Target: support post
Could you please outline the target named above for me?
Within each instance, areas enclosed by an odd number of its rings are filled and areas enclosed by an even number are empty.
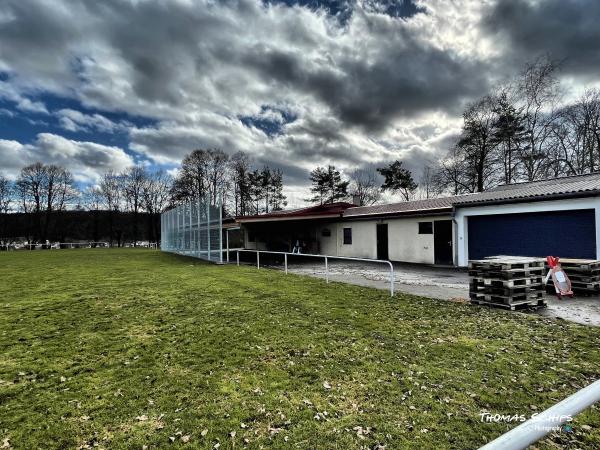
[[[237,256],[237,266],[241,265],[240,264],[239,257],[239,252],[240,254],[239,250],[235,253],[237,253],[236,258]]]
[[[229,243],[229,230],[226,230],[226,258],[228,264],[230,261]]]
[[[395,296],[394,295],[394,272],[393,264],[390,262],[389,261],[390,267],[390,289],[391,297]]]
[[[205,198],[207,199],[206,203],[207,219],[207,259],[210,260],[211,258],[211,253],[210,232],[210,225],[211,227],[210,220],[210,202],[208,196]]]
[[[326,255],[325,257],[325,263],[326,279],[326,283],[330,282],[329,281],[329,276],[328,263],[328,259]]]
[[[193,235],[192,228],[192,202],[190,199],[189,206],[189,230],[188,235],[189,233],[189,253],[193,255],[192,236]]]
[[[257,251],[257,269],[260,269],[260,253],[261,252]]]
[[[285,274],[288,274],[288,268],[287,253],[285,253],[284,256],[284,260]]]
[[[222,233],[223,235],[222,228],[222,194],[219,194],[218,205],[218,213],[219,221],[218,219],[219,228],[218,226],[219,238],[219,262],[222,263],[223,261],[223,250]]]

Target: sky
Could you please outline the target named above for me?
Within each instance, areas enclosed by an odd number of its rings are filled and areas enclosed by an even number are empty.
[[[561,81],[571,94],[600,83],[600,3],[596,0],[36,0],[3,0],[0,4],[0,172],[14,179],[22,166],[38,161],[66,166],[81,185],[96,183],[103,172],[140,164],[175,172],[183,156],[197,148],[219,148],[230,154],[240,150],[248,153],[258,168],[265,164],[282,170],[291,206],[307,198],[308,174],[315,166],[333,164],[347,173],[357,168],[380,166],[399,158],[419,177],[423,168],[443,158],[461,129],[461,113],[467,103],[483,95],[497,83],[513,78],[527,61],[546,55],[562,62]]]

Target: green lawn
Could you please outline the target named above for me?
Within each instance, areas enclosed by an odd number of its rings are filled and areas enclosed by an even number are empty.
[[[291,448],[361,448],[474,449],[508,429],[511,425],[481,423],[480,412],[529,415],[541,411],[600,376],[600,329],[460,304],[399,295],[391,299],[387,292],[252,268],[208,265],[199,261],[148,250],[102,250],[98,249],[0,253],[0,448],[160,448]],[[600,410],[595,407],[574,420],[572,433],[558,432],[539,444],[538,448],[600,448]]]

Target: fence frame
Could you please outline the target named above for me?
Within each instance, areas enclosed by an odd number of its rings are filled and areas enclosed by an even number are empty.
[[[329,283],[329,260],[344,260],[364,262],[386,264],[389,266],[390,272],[389,280],[390,286],[390,295],[394,297],[394,281],[395,281],[393,264],[387,260],[382,260],[362,258],[335,256],[315,254],[299,253],[281,252],[260,250],[237,249],[236,261],[238,267],[240,265],[239,252],[252,253],[256,253],[256,260],[257,270],[260,270],[260,253],[269,254],[284,255],[284,270],[287,275],[288,273],[288,255],[295,256],[301,256],[319,258],[323,258],[324,260],[326,276],[326,282]]]
[[[222,195],[218,195],[217,204],[212,204],[209,197],[191,199],[161,214],[161,251],[189,256],[217,263],[223,263]]]

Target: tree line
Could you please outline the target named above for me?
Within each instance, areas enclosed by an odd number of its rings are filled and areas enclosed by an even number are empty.
[[[414,198],[480,192],[502,184],[600,172],[600,89],[588,89],[579,98],[567,101],[558,81],[560,65],[547,58],[541,58],[527,65],[515,79],[494,88],[492,92],[466,106],[460,134],[447,153],[439,162],[425,167],[419,180],[398,159],[383,167],[358,169],[345,175],[332,165],[316,168],[310,172],[310,203],[323,204],[352,199],[361,206],[379,202],[383,192],[390,191],[406,201]],[[183,158],[181,166],[174,177],[161,170],[151,170],[139,164],[121,172],[107,171],[94,186],[80,189],[71,173],[63,167],[36,163],[24,167],[13,182],[0,174],[0,240],[9,237],[25,237],[31,242],[41,242],[61,235],[66,210],[88,211],[91,215],[92,234],[119,245],[126,240],[136,242],[140,239],[155,241],[159,239],[159,214],[167,208],[198,198],[206,199],[213,205],[222,204],[225,215],[239,216],[266,213],[282,209],[287,205],[282,171],[267,165],[256,167],[251,158],[242,151],[230,156],[220,149],[197,149]],[[8,212],[25,214],[28,218],[15,230],[6,230]]]
[[[201,149],[193,151],[184,158],[178,171],[174,177],[162,170],[151,170],[142,165],[135,165],[121,172],[108,171],[102,175],[96,184],[80,189],[69,171],[61,166],[36,163],[23,167],[13,182],[0,173],[0,242],[20,238],[33,243],[66,239],[65,230],[69,230],[70,236],[83,239],[106,240],[117,246],[129,241],[135,245],[139,240],[158,241],[160,237],[160,213],[169,208],[199,198],[213,205],[222,205],[224,215],[245,215],[265,213],[284,208],[288,204],[283,191],[283,173],[266,165],[260,168],[253,167],[250,157],[243,152],[239,152],[230,157],[221,149]],[[69,214],[74,211],[87,212],[89,216],[79,228],[66,224],[72,217],[82,221],[82,214]]]
[[[460,135],[427,184],[441,192],[456,194],[480,192],[500,184],[534,181],[557,177],[593,173],[600,170],[600,89],[587,89],[578,99],[566,101],[558,79],[560,64],[545,57],[528,64],[514,80],[496,87],[492,92],[469,104],[463,113],[463,123]]]

